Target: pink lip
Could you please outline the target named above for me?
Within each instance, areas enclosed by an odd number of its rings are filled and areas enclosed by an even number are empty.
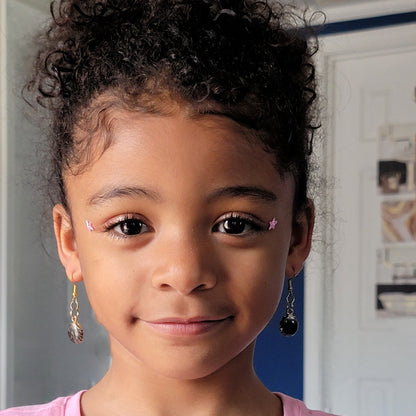
[[[189,319],[175,318],[165,318],[152,321],[143,321],[158,332],[162,334],[174,336],[190,336],[203,334],[221,326],[232,317],[220,318],[219,319],[213,318],[194,317]]]

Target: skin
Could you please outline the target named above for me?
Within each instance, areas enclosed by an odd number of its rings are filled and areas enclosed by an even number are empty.
[[[60,258],[68,276],[76,282],[84,281],[90,302],[98,320],[109,332],[113,363],[104,379],[82,396],[83,415],[148,415],[153,416],[194,415],[282,415],[281,401],[263,386],[254,373],[252,363],[255,339],[271,318],[278,304],[285,276],[294,276],[300,269],[310,250],[313,216],[312,205],[293,222],[294,179],[289,175],[283,177],[277,173],[271,157],[234,122],[224,117],[211,115],[191,117],[180,107],[167,116],[113,110],[111,116],[112,145],[102,154],[97,153],[91,164],[78,175],[64,175],[69,208],[58,205],[53,210],[56,239]],[[226,217],[231,215],[242,217],[234,227]],[[278,222],[274,230],[268,230],[269,222],[275,217]],[[86,225],[86,220],[92,222],[93,232]],[[100,141],[98,134],[91,140]]]

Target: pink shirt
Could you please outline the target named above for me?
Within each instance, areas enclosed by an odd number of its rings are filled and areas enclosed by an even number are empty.
[[[49,403],[41,405],[28,406],[12,408],[6,410],[0,411],[0,416],[81,416],[80,403],[80,399],[83,391],[81,391],[72,396],[58,398]],[[308,410],[303,403],[303,402],[277,392],[277,396],[282,400],[284,416],[334,416],[324,412]]]

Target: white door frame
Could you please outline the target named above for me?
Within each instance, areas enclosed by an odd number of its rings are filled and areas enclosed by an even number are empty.
[[[6,406],[7,381],[7,298],[7,185],[8,175],[7,152],[7,38],[6,1],[0,1],[0,410]]]
[[[332,319],[333,291],[332,278],[333,272],[336,268],[336,220],[333,216],[333,198],[331,187],[334,182],[333,143],[330,139],[333,135],[332,118],[334,86],[332,81],[334,76],[334,67],[337,61],[353,57],[377,55],[381,51],[414,49],[416,41],[416,24],[406,24],[363,31],[346,33],[324,37],[320,42],[320,50],[317,64],[319,72],[322,76],[321,93],[325,98],[323,105],[325,112],[323,116],[323,126],[325,142],[318,145],[318,156],[320,168],[319,174],[325,184],[317,191],[322,193],[317,202],[317,211],[318,215],[315,248],[306,266],[305,296],[304,398],[309,407],[330,411],[332,406],[331,387],[328,372],[332,358],[330,336],[335,323]]]

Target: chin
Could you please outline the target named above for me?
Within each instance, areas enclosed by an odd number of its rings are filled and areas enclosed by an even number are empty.
[[[224,363],[218,361],[210,363],[207,359],[202,359],[203,362],[196,362],[192,359],[173,360],[167,365],[162,367],[154,368],[155,371],[166,378],[173,379],[180,381],[191,381],[204,379],[216,373],[226,366],[228,362]]]
[[[250,370],[252,369],[252,345],[254,348],[254,342],[243,350],[227,356],[216,353],[213,357],[201,354],[189,352],[185,357],[177,358],[170,356],[164,363],[164,367],[160,366],[156,371],[168,378],[185,381],[201,380],[210,378],[212,376],[218,375],[224,372],[233,371],[233,368],[240,370],[245,366]]]

